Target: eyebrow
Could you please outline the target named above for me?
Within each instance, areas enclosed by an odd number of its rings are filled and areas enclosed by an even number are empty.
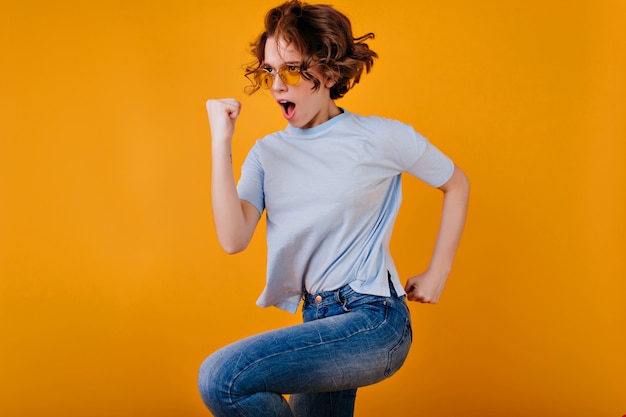
[[[289,61],[288,62],[284,62],[280,65],[279,69],[280,68],[287,66],[300,66],[302,62],[298,61]],[[275,67],[271,65],[264,61],[262,67],[266,68],[270,67],[268,68],[276,69]]]

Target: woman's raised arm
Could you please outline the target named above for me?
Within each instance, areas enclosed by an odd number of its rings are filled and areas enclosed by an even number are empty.
[[[234,178],[232,163],[232,139],[236,122],[241,110],[241,105],[236,99],[221,99],[219,100],[208,100],[206,106],[210,124],[212,141],[212,177],[211,190],[213,215],[220,244],[225,251],[232,254],[242,251],[246,248],[250,241],[261,215],[258,210],[251,203],[239,199]]]

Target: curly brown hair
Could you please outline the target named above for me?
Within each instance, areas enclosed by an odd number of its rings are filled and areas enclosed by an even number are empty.
[[[379,56],[367,45],[366,41],[375,37],[371,32],[359,37],[353,37],[350,20],[346,16],[329,5],[309,4],[296,0],[290,0],[268,11],[265,17],[265,29],[251,45],[252,53],[256,59],[245,68],[245,75],[253,84],[245,89],[248,94],[252,94],[260,88],[254,77],[255,73],[260,70],[264,62],[265,45],[268,38],[273,37],[277,42],[280,40],[295,47],[302,54],[302,61],[300,65],[301,77],[314,83],[313,90],[320,89],[321,82],[308,69],[317,66],[325,76],[336,82],[330,89],[331,100],[343,97],[353,86],[359,82],[363,71],[369,72],[373,65],[374,59]]]

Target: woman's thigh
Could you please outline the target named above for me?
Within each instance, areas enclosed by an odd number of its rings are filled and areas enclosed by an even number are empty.
[[[338,391],[372,384],[389,376],[399,368],[406,357],[411,341],[410,321],[406,304],[403,298],[364,296],[356,293],[342,304],[343,313],[311,321],[298,325],[258,335],[239,341],[216,352],[208,358],[202,366],[200,378],[201,390],[204,382],[221,391],[221,395],[243,396],[258,392],[293,393]]]

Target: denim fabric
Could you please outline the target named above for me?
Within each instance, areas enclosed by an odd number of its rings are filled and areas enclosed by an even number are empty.
[[[246,338],[219,350],[207,358],[200,368],[199,387],[202,399],[215,417],[348,417],[353,415],[356,388],[381,381],[397,371],[407,356],[412,339],[409,313],[404,296],[398,298],[393,290],[391,298],[360,294],[346,286],[338,290],[305,296],[303,311],[304,323]],[[282,394],[291,394],[289,404]]]

